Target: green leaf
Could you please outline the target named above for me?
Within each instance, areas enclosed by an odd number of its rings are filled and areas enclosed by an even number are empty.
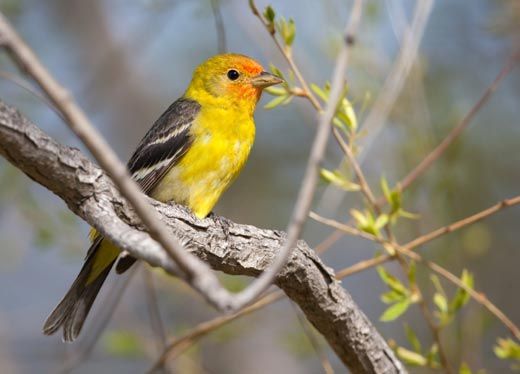
[[[286,95],[287,94],[287,90],[283,87],[272,86],[265,88],[263,90],[271,95],[276,96]]]
[[[434,368],[439,366],[439,360],[438,347],[436,343],[434,343],[431,347],[426,357],[428,362],[428,365]]]
[[[281,70],[274,65],[273,64],[269,64],[270,70],[273,74],[287,81],[284,76]]]
[[[415,352],[420,353],[422,350],[421,344],[417,336],[413,330],[409,325],[405,323],[404,327],[408,342],[410,343],[412,347]]]
[[[430,278],[437,292],[442,294],[442,295],[446,297],[446,294],[442,285],[439,278],[434,274],[432,274],[431,273]]]
[[[382,294],[380,297],[381,301],[386,304],[392,304],[399,301],[403,300],[406,296],[402,294],[392,290]]]
[[[317,85],[313,83],[311,83],[310,86],[312,91],[317,95],[325,102],[329,101],[328,100],[329,93],[324,91],[322,88]]]
[[[263,107],[266,109],[272,109],[282,104],[287,100],[288,96],[284,95],[276,97],[269,102]]]
[[[368,225],[368,223],[369,223],[367,218],[363,213],[356,209],[352,209],[351,208],[350,213],[352,216],[357,222],[360,227],[364,227]]]
[[[409,292],[407,288],[395,277],[388,272],[383,266],[379,266],[378,268],[377,266],[377,271],[380,277],[385,284],[391,289],[402,295],[409,295]]]
[[[129,357],[133,357],[143,354],[143,349],[142,345],[138,336],[132,333],[125,331],[110,331],[105,334],[104,339],[104,344],[108,353],[116,356]]]
[[[409,283],[412,285],[416,283],[416,265],[415,261],[411,261],[409,266],[408,277]]]
[[[499,338],[497,341],[497,345],[493,348],[496,356],[502,359],[512,359],[520,361],[520,345],[514,341],[510,338],[506,339]]]
[[[386,322],[393,321],[404,313],[405,313],[409,306],[410,306],[410,302],[407,298],[403,300],[398,302],[392,305],[388,308],[385,311],[381,316],[380,319],[381,321]]]
[[[376,220],[374,224],[375,228],[378,230],[379,230],[385,226],[386,226],[389,220],[389,216],[386,214],[381,214]]]
[[[447,300],[445,296],[439,293],[435,293],[433,299],[434,302],[440,312],[444,314],[448,312],[448,304]]]
[[[265,18],[269,23],[273,23],[275,19],[276,15],[274,10],[269,4],[265,9],[263,14]]]
[[[467,291],[462,288],[458,288],[456,293],[450,304],[450,311],[456,312],[460,309],[469,301],[470,297]],[[471,289],[473,289],[474,284],[474,280],[473,275],[464,269],[462,273],[461,280],[464,285]]]
[[[285,36],[284,37],[286,44],[286,45],[290,46],[293,44],[295,37],[296,29],[295,24],[293,19],[292,18],[288,20],[287,27],[287,32]]]
[[[380,183],[383,194],[388,203],[391,203],[391,190],[389,187],[388,182],[384,176],[382,176],[380,180]]]
[[[361,188],[358,184],[351,182],[337,170],[336,171],[332,171],[322,168],[320,171],[320,175],[323,180],[336,186],[341,188],[346,191],[357,191]]]
[[[398,357],[403,360],[406,364],[413,366],[426,366],[427,364],[427,358],[422,355],[419,353],[414,352],[402,347],[398,347],[396,351]]]
[[[353,131],[357,131],[358,125],[357,118],[353,107],[350,101],[344,96],[340,103],[340,105],[337,111],[337,116],[345,123],[347,127]],[[346,96],[346,89],[344,94]]]
[[[459,369],[459,374],[472,374],[472,372],[469,366],[464,362],[462,362]]]

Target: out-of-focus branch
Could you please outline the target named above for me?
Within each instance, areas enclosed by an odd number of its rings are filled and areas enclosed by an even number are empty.
[[[204,296],[206,300],[221,310],[229,310],[231,295],[220,284],[217,278],[204,263],[184,250],[179,242],[160,221],[156,214],[147,202],[136,182],[132,180],[125,166],[102,136],[92,125],[85,114],[73,100],[71,96],[52,76],[40,62],[36,56],[11,26],[5,17],[0,13],[0,41],[17,65],[37,83],[53,104],[60,112],[73,132],[79,137],[102,167],[110,176],[124,197],[131,203],[137,214],[148,230],[150,236],[159,242],[180,269],[177,273]]]
[[[217,39],[218,53],[227,53],[227,44],[226,33],[221,11],[221,7],[220,0],[210,0],[210,4],[212,9],[215,24]]]
[[[424,0],[416,2],[413,18],[410,27],[406,28],[400,52],[381,90],[381,94],[377,98],[372,107],[362,126],[363,130],[369,135],[361,141],[361,153],[360,157],[362,161],[364,156],[368,150],[371,142],[375,139],[385,123],[386,119],[399,95],[417,55],[421,39],[433,5],[433,0]]]
[[[132,255],[175,275],[177,269],[173,261],[157,242],[142,230],[142,223],[107,175],[77,150],[58,144],[14,109],[0,102],[0,154],[31,178],[49,189],[65,201],[71,211],[80,216],[122,250],[128,251]],[[274,279],[275,284],[302,309],[308,319],[325,338],[341,359],[352,372],[396,373],[405,371],[383,339],[335,278],[333,274],[303,241],[298,241],[287,263]],[[268,268],[287,239],[285,233],[231,223],[225,229],[217,218],[197,219],[182,206],[164,204],[147,198],[147,200],[156,210],[164,223],[182,242],[184,247],[215,269],[231,274],[257,277]]]
[[[439,237],[453,232],[469,225],[475,223],[488,217],[506,208],[520,204],[520,195],[509,199],[505,199],[490,207],[473,215],[467,217],[448,225],[416,238],[403,245],[403,248],[410,250],[427,243]]]
[[[107,326],[127,287],[131,279],[139,267],[134,265],[123,277],[117,279],[106,298],[106,301],[101,308],[97,311],[96,318],[89,326],[87,332],[78,343],[70,354],[66,356],[62,365],[57,373],[68,373],[79,366],[83,362],[89,358],[96,344]]]
[[[144,268],[142,273],[143,275],[143,279],[146,290],[145,294],[148,312],[150,319],[151,328],[156,337],[158,351],[164,350],[167,340],[165,329],[161,316],[159,308],[158,301],[156,286],[154,280],[154,276],[152,272],[148,268]]]
[[[483,106],[487,103],[502,81],[518,64],[520,61],[520,50],[519,50],[510,55],[505,64],[494,80],[485,90],[483,94],[462,120],[462,121],[455,126],[436,148],[431,151],[414,169],[401,180],[400,185],[402,189],[406,189],[419,177],[426,172],[429,168],[446,150],[460,135],[463,131],[471,122]]]

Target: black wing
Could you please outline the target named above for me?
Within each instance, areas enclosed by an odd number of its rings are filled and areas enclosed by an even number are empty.
[[[200,105],[196,101],[184,98],[180,98],[173,103],[158,119],[146,134],[139,144],[136,150],[128,162],[128,168],[132,176],[140,186],[144,193],[149,194],[171,167],[177,164],[190,147],[193,140],[190,135],[190,128],[195,118],[200,110]]]
[[[189,131],[192,123],[200,110],[200,105],[196,101],[184,98],[180,98],[172,104],[158,119],[142,139],[127,165],[132,176],[140,186],[144,193],[150,194],[157,184],[172,167],[180,161],[193,142]],[[132,266],[136,259],[123,252],[116,265],[116,273],[122,273]]]

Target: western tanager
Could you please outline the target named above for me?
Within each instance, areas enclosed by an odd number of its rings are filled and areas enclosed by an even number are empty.
[[[260,64],[248,57],[236,54],[224,54],[212,57],[195,69],[190,85],[182,97],[175,101],[157,120],[143,138],[128,163],[128,169],[145,194],[163,202],[173,201],[188,206],[198,218],[204,218],[209,214],[221,195],[237,176],[245,163],[254,140],[255,130],[253,114],[263,88],[283,82],[279,78],[265,71]],[[135,262],[133,257],[121,253],[117,248],[92,229],[92,243],[88,251],[83,267],[70,289],[45,322],[43,330],[45,334],[52,334],[62,327],[64,341],[72,341],[78,336],[91,307],[104,281],[117,260],[116,271],[121,274]]]

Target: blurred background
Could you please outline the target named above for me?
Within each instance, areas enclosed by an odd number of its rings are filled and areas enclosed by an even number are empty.
[[[89,0],[0,0],[0,8],[52,73],[69,90],[122,159],[127,159],[146,130],[170,103],[184,92],[195,66],[219,50],[215,16],[223,20],[228,50],[252,56],[266,66],[271,62],[285,72],[288,68],[269,36],[243,0]],[[41,324],[75,278],[88,245],[86,224],[69,212],[61,201],[0,158],[0,366],[3,373],[52,373],[70,369],[76,373],[104,372],[143,373],[160,353],[151,325],[143,268],[134,273],[106,328],[90,355],[82,354],[104,314],[127,280],[111,275],[77,344],[63,345],[59,336],[43,337]],[[395,184],[429,152],[469,110],[498,73],[520,36],[520,3],[516,0],[476,0],[469,2],[435,2],[431,12],[425,13],[418,55],[383,128],[363,150],[363,168],[375,189],[382,175]],[[520,193],[520,69],[514,70],[468,128],[424,177],[420,178],[404,196],[405,208],[421,216],[418,220],[401,222],[397,235],[402,242],[483,209],[500,200]],[[295,99],[291,104],[266,111],[260,106],[256,113],[257,139],[246,169],[217,206],[216,212],[234,221],[283,230],[287,224],[303,174],[317,116],[307,101]],[[184,373],[322,373],[320,361],[298,319],[295,307],[285,300],[225,326],[205,338],[169,365],[174,371]],[[474,273],[476,288],[482,291],[516,323],[520,322],[518,225],[520,209],[512,208],[466,229],[439,239],[421,249],[422,254],[459,275],[464,267]],[[419,1],[366,1],[348,72],[349,96],[362,123],[397,58],[403,36]],[[341,36],[352,2],[336,0],[272,1],[277,14],[296,20],[295,58],[307,80],[322,86],[329,77],[342,40]],[[486,369],[489,373],[509,371],[509,364],[496,358],[492,349],[497,337],[509,336],[503,325],[472,301],[442,335],[444,345],[455,366],[464,360],[474,369]],[[409,322],[426,346],[431,344],[431,335],[416,306],[394,323],[378,322],[385,307],[378,297],[386,289],[373,269],[345,279],[343,284],[384,336],[405,345],[403,321]],[[154,271],[159,308],[168,336],[175,336],[218,314],[180,282]],[[35,96],[2,78],[0,82],[0,98],[22,111],[59,142],[84,149],[54,112]],[[344,237],[322,256],[336,271],[374,255],[377,246],[362,240]],[[360,195],[353,193],[344,194],[324,184],[318,190],[314,207],[324,216],[345,220],[351,207],[360,207]],[[304,237],[312,247],[318,244],[333,231],[319,223],[308,222]],[[342,158],[336,144],[331,142],[324,164],[333,169]],[[338,373],[346,370],[320,337],[319,344]],[[6,55],[0,54],[2,76],[19,74]],[[229,288],[242,288],[249,279],[221,276]],[[419,268],[419,276],[428,296],[433,291],[426,269]],[[258,0],[261,10],[269,3]]]

